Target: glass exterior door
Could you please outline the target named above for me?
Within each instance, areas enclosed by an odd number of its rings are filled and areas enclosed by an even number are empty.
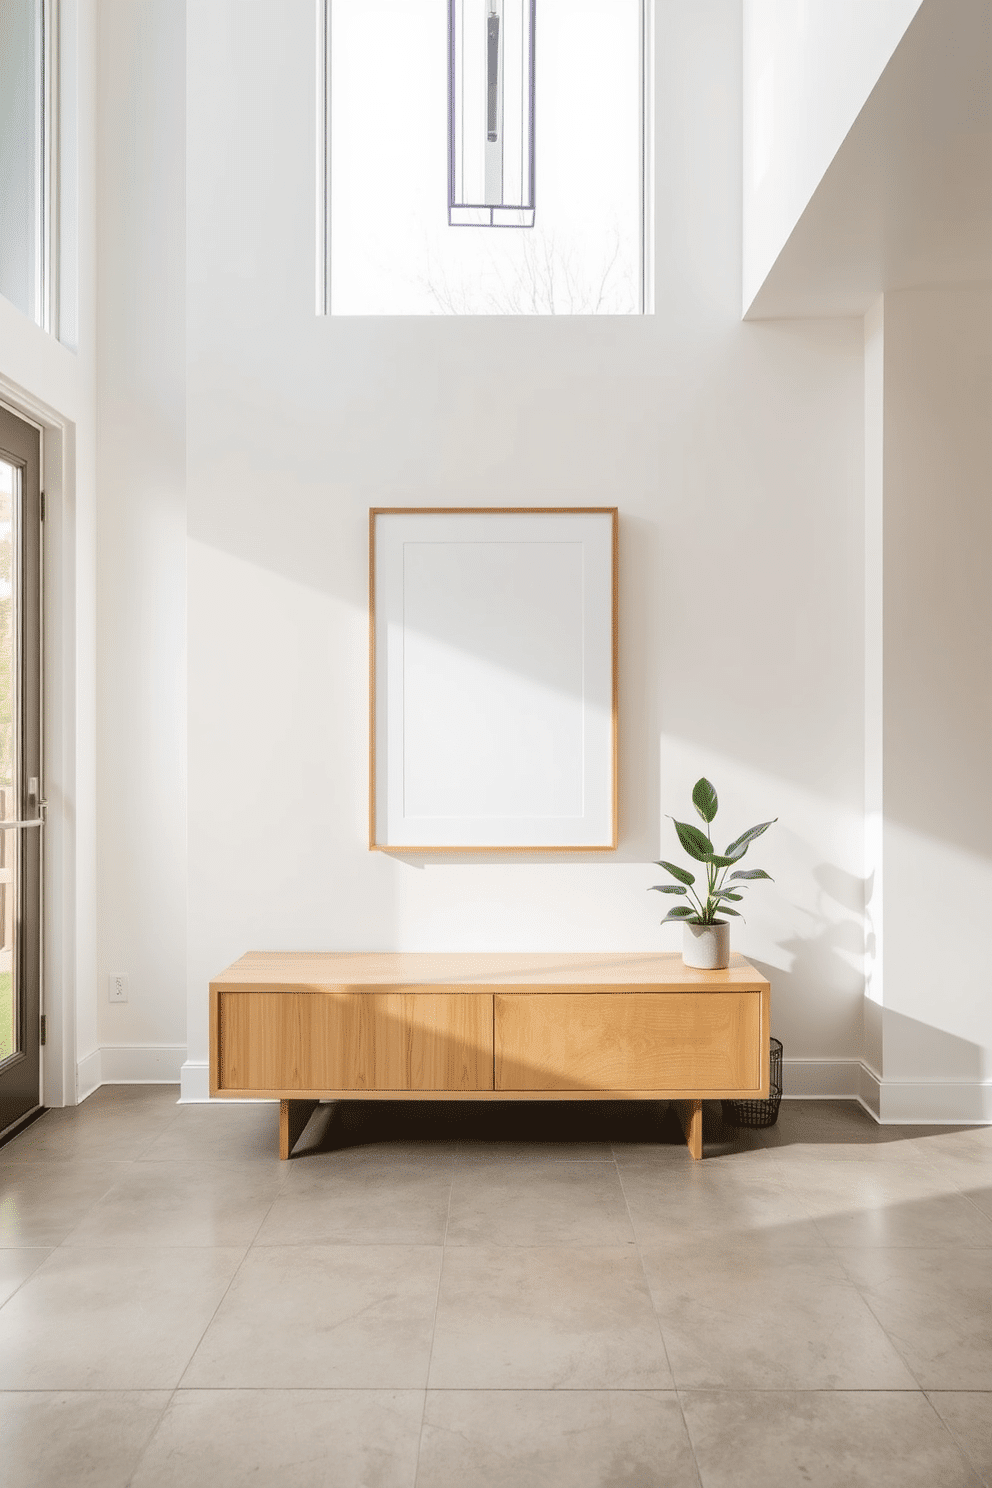
[[[36,429],[0,407],[0,1137],[40,1105],[40,957],[42,821],[44,813],[41,771],[41,548],[40,437]]]

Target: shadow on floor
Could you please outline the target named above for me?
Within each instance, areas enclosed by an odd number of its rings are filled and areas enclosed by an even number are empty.
[[[665,1101],[516,1101],[512,1102],[348,1100],[321,1104],[295,1147],[294,1157],[374,1146],[386,1150],[413,1142],[444,1147],[476,1143],[535,1150],[557,1144],[621,1145],[684,1148],[685,1140],[673,1104]],[[798,1145],[822,1148],[898,1144],[948,1131],[944,1126],[880,1126],[856,1101],[783,1101],[774,1125],[766,1128],[737,1127],[726,1118],[722,1101],[704,1101],[704,1156],[720,1156],[761,1147],[781,1149]],[[983,1130],[956,1126],[955,1131]]]
[[[664,1101],[553,1101],[474,1102],[468,1101],[351,1101],[321,1104],[294,1150],[294,1157],[374,1145],[382,1148],[411,1142],[445,1144],[484,1143],[534,1149],[552,1144],[622,1144],[685,1147],[685,1139],[673,1105]],[[761,1145],[762,1133],[734,1128],[723,1122],[721,1101],[704,1102],[704,1137],[708,1154]]]

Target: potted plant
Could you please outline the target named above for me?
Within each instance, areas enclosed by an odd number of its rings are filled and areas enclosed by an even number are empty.
[[[719,854],[714,849],[709,830],[718,810],[718,797],[713,785],[702,777],[692,789],[692,802],[707,830],[703,831],[691,824],[673,821],[680,843],[691,859],[706,867],[706,884],[697,886],[695,874],[662,859],[658,864],[674,879],[675,883],[652,886],[653,890],[669,895],[684,897],[692,902],[671,907],[661,923],[678,920],[683,923],[683,960],[686,965],[704,969],[727,968],[730,958],[730,926],[726,917],[740,917],[740,911],[731,906],[742,901],[743,892],[752,880],[772,878],[763,869],[736,869],[753,840],[762,835],[777,818],[748,829]]]

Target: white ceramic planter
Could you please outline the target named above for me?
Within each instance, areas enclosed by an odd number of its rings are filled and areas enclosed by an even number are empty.
[[[709,925],[701,925],[686,921],[683,925],[683,942],[682,959],[687,966],[708,970],[728,968],[730,959],[730,923],[725,921]]]

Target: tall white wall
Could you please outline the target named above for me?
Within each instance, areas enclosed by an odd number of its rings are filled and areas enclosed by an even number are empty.
[[[876,847],[881,876],[873,902],[881,910],[878,926],[882,965],[871,1000],[881,1008],[880,1113],[884,1119],[992,1119],[992,979],[984,940],[992,883],[992,593],[988,573],[992,541],[992,288],[972,286],[887,293],[874,375],[884,416],[879,482],[868,482],[881,562],[876,567],[868,604],[881,616],[882,683],[870,705],[877,793]]]
[[[188,1095],[205,1089],[207,979],[248,948],[665,948],[679,944],[675,929],[660,930],[653,861],[676,845],[667,815],[685,813],[693,779],[710,773],[724,802],[718,822],[730,836],[767,815],[781,819],[752,855],[777,881],[758,890],[736,943],[772,973],[774,1024],[793,1060],[792,1079],[820,1089],[849,1079],[860,1055],[863,975],[863,370],[861,322],[767,326],[740,324],[741,13],[732,0],[659,0],[657,10],[656,315],[642,319],[317,319],[313,312],[315,46],[312,8],[264,0],[201,0],[187,12],[189,852]],[[601,857],[428,858],[367,851],[367,516],[369,505],[616,504],[621,508],[621,848]]]
[[[744,0],[744,34],[743,305],[747,310],[923,0]]]
[[[102,1054],[100,1073],[177,1079],[184,1052],[186,931],[185,794],[185,7],[170,0],[101,0],[98,57],[99,226],[98,429],[99,511],[98,525],[99,873],[98,1037]],[[106,980],[111,972],[129,976],[129,1003],[109,1005]]]

